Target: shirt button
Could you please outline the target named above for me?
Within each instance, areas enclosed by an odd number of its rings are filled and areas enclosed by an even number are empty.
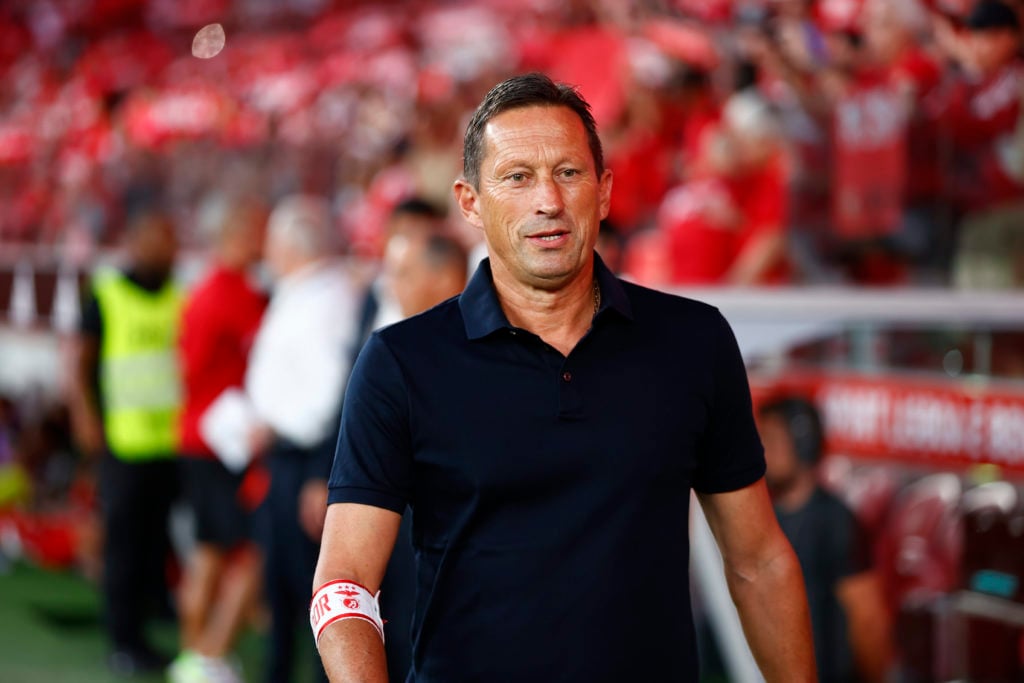
[[[562,377],[563,381],[567,383],[572,381],[572,373],[567,371],[562,374]]]
[[[510,333],[512,336],[516,336],[517,334],[517,330],[511,328]]]

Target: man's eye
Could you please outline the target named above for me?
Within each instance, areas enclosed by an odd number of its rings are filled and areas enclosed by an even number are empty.
[[[573,177],[579,175],[579,171],[576,169],[569,168],[571,169],[565,169],[562,173],[563,176],[568,177]]]
[[[508,179],[514,182],[523,182],[526,178],[526,174],[518,172],[517,173],[513,173],[508,176]]]

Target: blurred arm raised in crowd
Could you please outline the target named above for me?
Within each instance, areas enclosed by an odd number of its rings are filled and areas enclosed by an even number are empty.
[[[758,235],[754,236],[741,252],[727,273],[725,278],[729,284],[745,286],[758,284],[766,274],[784,258],[786,251],[786,243],[783,231],[779,228],[761,231]]]

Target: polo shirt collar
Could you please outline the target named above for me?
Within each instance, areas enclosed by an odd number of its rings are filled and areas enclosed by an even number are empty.
[[[494,285],[489,258],[485,258],[480,264],[459,298],[459,304],[468,338],[472,340],[483,338],[498,330],[512,327],[501,308]],[[598,316],[608,309],[613,310],[628,320],[633,320],[632,309],[627,295],[620,281],[605,265],[595,251],[594,258],[594,269],[601,291],[601,305],[598,311]]]

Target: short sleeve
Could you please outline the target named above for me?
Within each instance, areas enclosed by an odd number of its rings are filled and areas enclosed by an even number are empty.
[[[349,502],[370,505],[402,513],[411,496],[412,486],[412,457],[407,392],[401,369],[394,355],[378,334],[373,334],[360,353],[352,371],[343,406],[337,446],[329,482],[329,503]]]
[[[718,493],[736,490],[752,484],[764,475],[765,465],[763,450],[754,421],[750,392],[744,365],[732,330],[721,314],[716,312],[714,334],[711,347],[713,356],[713,387],[708,422],[698,448],[698,463],[693,479],[693,488],[700,493]]]

